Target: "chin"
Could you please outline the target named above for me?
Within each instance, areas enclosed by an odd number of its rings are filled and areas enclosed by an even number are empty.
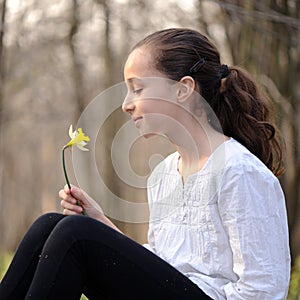
[[[160,134],[152,133],[142,133],[142,136],[147,139],[155,137],[156,137]]]
[[[151,138],[155,138],[162,137],[168,139],[167,135],[159,132],[139,132],[142,134],[140,135],[147,139]]]

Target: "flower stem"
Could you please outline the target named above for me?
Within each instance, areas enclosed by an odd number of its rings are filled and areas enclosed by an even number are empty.
[[[70,181],[69,181],[66,169],[65,160],[65,149],[69,148],[68,147],[64,147],[62,150],[62,160],[64,175],[69,189],[71,190],[71,188]]]
[[[69,146],[64,146],[62,150],[62,161],[64,174],[66,181],[67,184],[70,191],[71,196],[72,196],[71,189],[71,185],[67,174],[65,160],[65,149],[69,148],[67,147]],[[80,202],[78,201],[75,203],[79,206],[81,206]],[[82,214],[82,215],[86,215],[86,213],[83,209]]]

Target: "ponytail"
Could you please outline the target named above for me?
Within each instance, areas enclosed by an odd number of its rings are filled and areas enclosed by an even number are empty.
[[[219,121],[225,135],[232,137],[238,141],[251,151],[255,155],[277,176],[283,174],[282,159],[282,153],[281,146],[276,133],[276,128],[270,122],[270,110],[269,99],[260,92],[257,85],[246,71],[238,67],[230,67],[228,76],[221,81],[219,92],[213,103],[210,103]]]

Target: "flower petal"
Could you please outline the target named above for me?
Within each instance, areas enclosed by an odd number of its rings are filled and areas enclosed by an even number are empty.
[[[78,134],[80,141],[90,141],[90,138],[83,133],[82,128],[78,128]]]
[[[85,148],[80,144],[76,144],[76,145],[80,150],[85,151],[89,151],[89,149]]]
[[[83,141],[82,141],[78,143],[79,145],[83,146],[87,145],[87,143]]]
[[[73,136],[73,130],[72,123],[69,128],[69,136],[72,140]]]

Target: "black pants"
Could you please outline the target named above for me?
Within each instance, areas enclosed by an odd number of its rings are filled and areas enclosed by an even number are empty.
[[[70,216],[66,217],[60,214],[50,213],[42,216],[33,223],[21,242],[13,260],[0,286],[0,300],[16,300],[21,299],[44,300],[50,299],[57,300],[79,299],[83,292],[90,299],[129,299],[134,300],[153,299],[157,300],[162,299],[211,299],[202,292],[194,283],[167,263],[137,243],[100,222],[86,216]]]

